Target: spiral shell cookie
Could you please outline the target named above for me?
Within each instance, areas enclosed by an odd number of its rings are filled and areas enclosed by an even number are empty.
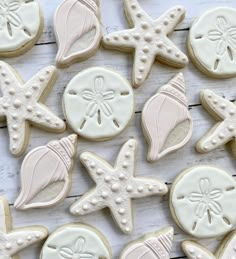
[[[63,108],[66,119],[71,128],[79,135],[85,138],[97,141],[111,139],[123,131],[126,127],[131,119],[134,112],[134,97],[133,90],[128,81],[115,72],[104,68],[94,67],[81,72],[70,81],[64,93],[63,100]]]
[[[209,166],[197,166],[185,170],[175,180],[171,189],[170,196],[170,207],[172,215],[177,224],[186,232],[194,237],[203,238],[210,238],[222,235],[232,230],[236,222],[235,212],[232,205],[236,198],[236,184],[233,178],[223,170]]]
[[[208,11],[203,14],[198,18],[195,21],[191,27],[189,34],[188,41],[188,47],[190,55],[193,61],[200,70],[209,76],[220,78],[226,78],[236,76],[236,23],[235,19],[236,13],[236,9],[231,8],[227,7],[218,7]]]

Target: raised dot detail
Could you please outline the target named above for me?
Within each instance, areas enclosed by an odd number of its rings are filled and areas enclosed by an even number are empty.
[[[96,175],[100,175],[103,174],[103,170],[99,168],[100,169],[97,169],[96,173],[98,174]]]
[[[5,247],[6,247],[6,249],[10,250],[12,247],[11,243],[7,243]]]
[[[110,182],[111,181],[111,177],[109,176],[105,176],[104,180],[105,178],[105,182]]]
[[[19,108],[22,104],[22,102],[18,99],[16,99],[13,103],[13,104],[15,108]]]
[[[118,183],[114,183],[113,185],[112,183],[111,190],[114,192],[118,192],[120,188],[120,185]]]
[[[125,175],[122,173],[119,174],[119,179],[122,180],[126,179],[125,178]]]
[[[102,197],[102,198],[106,199],[108,197],[108,193],[104,191],[104,193],[103,191],[101,195]]]
[[[127,224],[127,220],[125,219],[123,219],[121,223],[124,225],[126,225]]]
[[[119,196],[116,200],[117,205],[118,204],[121,204],[122,202],[122,200]]]
[[[23,244],[23,240],[22,239],[18,239],[17,241],[17,245],[22,245]]]
[[[120,215],[124,215],[125,211],[125,209],[121,208],[120,210],[119,208],[119,213]]]
[[[87,204],[86,203],[84,206],[83,204],[83,208],[86,212],[89,208]]]
[[[133,187],[130,185],[128,185],[126,189],[128,193],[129,192],[132,192],[133,191]]]
[[[144,187],[143,186],[139,186],[138,188],[138,192],[140,192],[140,193],[144,191]]]

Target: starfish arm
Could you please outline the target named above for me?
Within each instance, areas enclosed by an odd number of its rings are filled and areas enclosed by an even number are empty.
[[[223,122],[219,122],[203,137],[200,139],[196,146],[197,150],[201,153],[206,153],[211,151],[217,148],[222,146],[231,140],[234,136],[233,128],[232,131],[229,123],[229,126],[227,123]]]
[[[175,67],[183,67],[187,65],[189,61],[187,56],[170,40],[166,37],[162,40],[164,41],[160,43],[161,48],[157,50],[157,57],[156,59],[162,62]]]
[[[163,31],[165,35],[169,35],[172,31],[173,32],[177,25],[184,19],[186,11],[184,7],[182,6],[176,6],[168,10],[160,17],[156,20],[155,19],[156,26],[161,25],[163,25],[162,26],[161,30]]]
[[[111,33],[105,36],[103,40],[104,45],[108,48],[120,50],[126,49],[129,50],[135,48],[137,42],[134,37],[138,37],[138,33],[136,36],[134,29],[127,29],[129,30],[125,30]]]
[[[143,20],[145,20],[151,22],[152,20],[150,16],[143,10],[137,0],[125,0],[124,2],[125,12],[130,25],[133,26],[135,25],[136,26],[143,22]]]
[[[45,98],[48,93],[48,88],[50,88],[54,83],[57,77],[57,71],[55,67],[53,66],[49,66],[41,70],[27,82],[24,86],[26,98],[31,98],[37,101],[40,100],[40,101],[44,101]]]
[[[229,119],[234,117],[236,113],[236,105],[233,103],[221,97],[213,92],[209,90],[203,90],[202,92],[201,90],[200,96],[203,107],[210,111],[210,115],[211,113],[217,120],[221,119],[223,120],[228,117]]]
[[[186,241],[182,243],[182,247],[185,254],[186,254],[187,258],[192,259],[198,258],[211,259],[216,259],[216,257],[209,251],[204,247],[203,247],[195,242],[190,241]]]
[[[132,85],[135,87],[138,87],[144,83],[144,82],[147,78],[151,70],[153,64],[155,60],[155,55],[157,54],[152,52],[150,49],[148,53],[144,53],[145,47],[144,45],[142,50],[140,47],[137,48],[135,52],[134,62],[133,67],[132,81]],[[139,54],[142,53],[142,55]]]
[[[0,99],[0,121],[3,120],[4,116],[5,118],[5,114],[4,103],[5,103],[4,100],[6,98],[3,97],[1,98]]]
[[[46,129],[50,131],[64,132],[66,127],[64,121],[62,120],[51,112],[47,107],[42,104],[37,104],[34,113],[28,113],[26,117],[26,119],[35,125],[37,125]]]
[[[164,195],[168,192],[168,188],[167,185],[156,179],[150,178],[144,178],[141,177],[137,178],[133,178],[130,185],[131,193],[131,197],[134,198],[138,198],[150,196],[155,195]]]
[[[95,188],[88,192],[84,195],[70,207],[70,210],[71,214],[76,215],[83,215],[91,213],[102,209],[106,207],[107,207],[107,201],[102,196],[96,188]]]
[[[229,236],[225,242],[223,240],[224,249],[218,249],[216,253],[216,257],[222,259],[226,259],[231,258],[231,255],[235,254],[236,238],[236,231],[233,231]]]
[[[12,233],[6,234],[6,243],[10,243],[13,244],[11,249],[9,250],[6,249],[5,253],[9,253],[10,256],[12,256],[25,248],[38,242],[46,238],[48,234],[47,229],[46,229],[42,227],[37,227],[33,226],[35,227],[31,227],[19,229],[11,232]],[[3,247],[5,247],[4,244]],[[18,244],[17,242],[18,240]]]

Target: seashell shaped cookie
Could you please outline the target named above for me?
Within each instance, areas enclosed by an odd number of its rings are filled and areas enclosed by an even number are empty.
[[[152,233],[141,238],[133,242],[126,247],[123,251],[120,257],[120,259],[169,259],[170,257],[169,253],[170,253],[172,246],[174,231],[172,227],[168,227],[166,228],[165,228],[160,231]]]
[[[149,146],[147,159],[150,163],[158,160],[164,156],[184,146],[191,138],[193,129],[192,119],[188,109],[187,99],[185,93],[184,78],[182,72],[176,76],[167,84],[161,87],[159,91],[152,97],[148,101],[145,105],[142,114],[142,126],[144,134]]]
[[[58,52],[56,58],[57,65],[61,67],[68,66],[73,63],[77,61],[83,60],[90,57],[96,52],[99,47],[102,37],[102,32],[100,20],[99,0],[64,0],[58,8],[55,14],[54,21],[54,25],[55,33],[58,45]]]
[[[71,172],[73,168],[73,159],[76,153],[77,141],[77,135],[71,135],[58,141],[52,141],[46,146],[39,147],[31,151],[24,159],[21,169],[21,178],[22,188],[19,196],[15,202],[14,206],[18,209],[24,210],[32,208],[50,207],[62,201],[69,191],[71,183]]]

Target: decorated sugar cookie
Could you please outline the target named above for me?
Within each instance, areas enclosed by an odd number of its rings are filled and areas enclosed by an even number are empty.
[[[188,39],[188,46],[189,52],[193,61],[200,70],[206,74],[213,77],[222,78],[232,77],[236,75],[236,23],[235,19],[236,13],[236,9],[231,8],[227,7],[218,7],[208,11],[203,14],[198,18],[196,20],[191,27]]]
[[[58,51],[56,59],[58,66],[67,66],[78,61],[83,60],[90,57],[96,52],[99,47],[101,40],[102,36],[102,32],[100,18],[99,4],[99,0],[64,0],[60,5],[57,10],[55,14],[54,21],[54,25],[55,33],[58,45]]]
[[[153,162],[158,160],[169,153],[174,151],[184,146],[188,142],[192,135],[193,128],[191,115],[188,110],[188,105],[185,91],[184,78],[182,72],[176,76],[167,84],[160,88],[156,94],[147,101],[142,112],[142,126],[144,134],[149,146],[147,158],[149,162]]]
[[[52,206],[62,201],[67,195],[71,185],[71,172],[73,168],[74,161],[74,157],[76,153],[77,141],[77,135],[70,135],[69,137],[65,137],[58,141],[50,141],[47,146],[39,147],[28,153],[23,162],[21,169],[21,192],[14,205],[18,209],[43,208]]]
[[[127,126],[131,119],[134,112],[134,97],[133,90],[128,81],[115,72],[104,68],[94,67],[81,72],[70,81],[64,93],[63,100],[63,108],[66,119],[71,128],[79,135],[92,140],[99,141],[110,139],[122,132]]]
[[[14,259],[19,258],[15,255],[22,250],[38,242],[39,242],[47,237],[48,233],[47,229],[41,226],[32,226],[21,228],[16,229],[12,230],[12,222],[10,209],[6,200],[2,197],[0,197],[0,254],[0,259]]]
[[[212,254],[208,249],[197,243],[192,241],[186,241],[182,243],[182,248],[188,259],[204,258],[205,259],[234,259],[236,256],[236,249],[235,251],[236,243],[236,231],[234,231],[228,235],[222,242],[215,254]]]
[[[42,32],[43,26],[43,15],[41,9],[39,0],[28,1],[18,0],[1,0],[0,3],[0,56],[6,56],[6,57],[19,55],[28,50],[36,43]]]
[[[88,171],[90,175],[96,183],[96,187],[93,188],[80,199],[71,206],[70,210],[73,215],[83,215],[108,207],[115,221],[119,227],[124,233],[129,234],[133,231],[133,223],[132,200],[134,198],[138,198],[145,197],[157,194],[160,195],[165,195],[168,191],[167,186],[159,180],[151,178],[135,177],[135,158],[137,146],[137,142],[135,140],[131,139],[123,145],[117,158],[115,166],[113,167],[104,160],[96,155],[88,152],[82,153],[80,159],[81,161]]]
[[[172,247],[173,237],[174,231],[172,227],[168,227],[156,232],[146,235],[139,239],[127,245],[124,249],[120,257],[120,259],[168,259],[170,258],[170,252]]]
[[[211,116],[213,116],[218,122],[211,128],[207,134],[200,139],[196,146],[197,150],[201,153],[206,153],[211,151],[230,142],[232,147],[233,155],[236,156],[236,144],[235,140],[236,134],[236,107],[235,103],[233,103],[223,98],[209,90],[203,90],[200,95],[201,101],[203,106]]]
[[[1,61],[0,64],[0,88],[2,93],[2,97],[0,97],[0,121],[6,118],[10,141],[10,150],[13,155],[20,156],[25,150],[28,144],[30,125],[31,124],[45,130],[55,132],[63,132],[65,129],[65,124],[61,119],[56,116],[42,103],[49,92],[51,86],[53,85],[56,78],[56,72],[55,67],[51,66],[44,68],[31,79],[25,83],[13,68],[6,63]]]
[[[61,227],[51,234],[45,243],[43,247],[41,252],[40,259],[53,259],[57,258],[66,259],[111,259],[112,257],[110,247],[108,242],[101,232],[94,228],[90,226],[82,224],[69,224]]]
[[[236,221],[235,211],[232,206],[236,198],[236,183],[232,177],[229,174],[222,170],[211,166],[197,166],[185,170],[175,180],[171,189],[170,198],[170,207],[172,215],[177,224],[186,232],[191,235],[200,238],[210,238],[219,236],[229,232],[234,228]]]
[[[188,63],[188,57],[178,49],[171,40],[168,39],[168,36],[183,19],[185,15],[185,11],[184,7],[180,6],[173,7],[160,17],[154,20],[141,8],[137,0],[125,0],[125,12],[129,23],[132,28],[127,30],[112,33],[104,37],[104,43],[105,47],[122,51],[127,51],[134,52],[134,62],[133,69],[132,84],[134,87],[138,87],[145,81],[149,74],[154,61],[157,60],[168,65],[176,67],[185,67]]]

